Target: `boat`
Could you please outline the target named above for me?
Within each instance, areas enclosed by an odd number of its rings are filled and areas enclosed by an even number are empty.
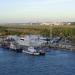
[[[38,52],[35,48],[34,50],[34,47],[28,47],[28,50],[23,50],[23,52],[28,54],[37,56],[40,55],[45,55],[45,52],[41,50],[39,51]]]
[[[41,54],[37,52],[35,48],[34,50],[34,47],[28,47],[28,50],[23,50],[23,52],[24,52],[31,55],[38,55]]]

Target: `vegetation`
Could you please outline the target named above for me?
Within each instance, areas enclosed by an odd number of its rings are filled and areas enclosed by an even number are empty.
[[[50,36],[50,32],[51,30],[49,29],[52,29],[52,33],[51,31],[53,37],[57,36],[64,37],[68,38],[72,40],[75,40],[75,26],[74,25],[68,26],[47,26],[43,25],[43,26],[38,25],[34,26],[36,25],[29,26],[31,25],[23,26],[20,25],[18,27],[17,25],[13,26],[9,25],[11,26],[0,26],[0,35],[19,35],[32,34],[39,34],[44,36],[48,36],[49,37]]]

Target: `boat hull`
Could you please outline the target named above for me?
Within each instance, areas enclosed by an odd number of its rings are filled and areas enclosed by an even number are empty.
[[[24,51],[23,49],[23,52],[28,54],[36,56],[41,55],[45,55],[45,53],[38,52],[34,52]]]

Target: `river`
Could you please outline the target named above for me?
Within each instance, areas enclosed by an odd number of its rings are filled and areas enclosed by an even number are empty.
[[[52,50],[49,52],[47,52],[45,56],[33,56],[26,54],[22,53],[18,53],[11,51],[10,51],[6,49],[0,48],[0,75],[75,75],[75,52],[67,51],[68,50],[64,51],[66,50],[59,51],[61,50]]]

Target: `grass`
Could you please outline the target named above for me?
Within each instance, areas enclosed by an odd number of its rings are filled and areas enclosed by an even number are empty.
[[[75,26],[74,25],[68,26],[64,25],[66,26],[53,26],[39,25],[25,25],[27,26],[21,25],[11,25],[13,24],[9,25],[0,26],[0,35],[19,35],[32,34],[37,34],[35,35],[39,34],[45,36],[50,36],[50,32],[51,30],[50,29],[52,29],[52,36],[58,36],[65,37],[69,37],[70,39],[74,39],[75,41]],[[53,28],[51,28],[51,27],[52,27]]]

